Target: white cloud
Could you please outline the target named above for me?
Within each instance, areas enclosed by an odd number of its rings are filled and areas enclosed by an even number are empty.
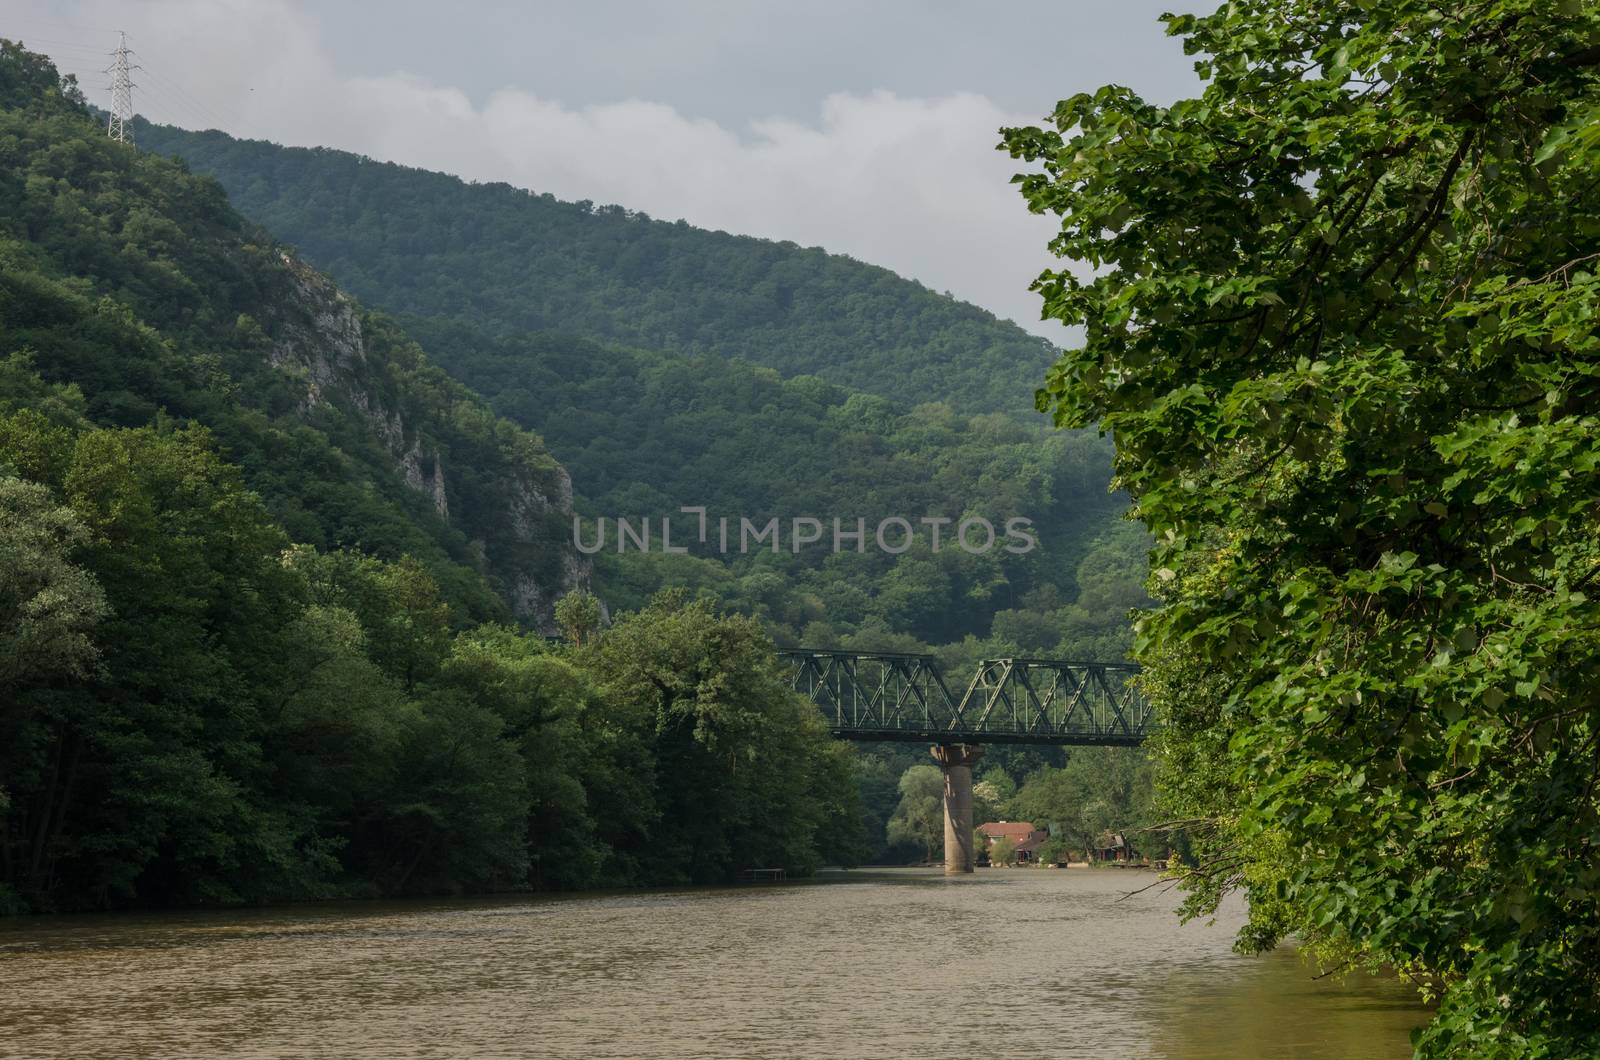
[[[83,75],[101,38],[82,27],[125,25],[145,68],[135,102],[148,117],[189,126],[217,123],[232,133],[300,145],[325,145],[484,181],[504,181],[563,198],[615,202],[662,219],[819,246],[883,266],[978,304],[1062,342],[1065,330],[1037,323],[1038,301],[1026,286],[1049,259],[1044,248],[1053,226],[1029,214],[1008,179],[1016,165],[994,149],[999,126],[1027,122],[975,93],[956,93],[937,98],[906,98],[886,92],[830,95],[818,102],[814,120],[770,117],[736,130],[646,99],[571,106],[537,94],[537,84],[508,86],[475,103],[467,92],[409,71],[367,78],[343,75],[331,61],[316,19],[280,0],[154,0],[133,7],[90,0],[73,5],[24,4],[15,30],[0,22],[0,33],[83,44],[55,49],[64,68],[78,70],[93,100],[102,77]]]

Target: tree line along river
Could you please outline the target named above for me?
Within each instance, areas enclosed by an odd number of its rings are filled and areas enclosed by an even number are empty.
[[[1226,905],[1214,923],[1177,923],[1177,895],[1160,886],[1124,898],[1154,876],[1115,870],[993,870],[953,880],[930,870],[857,870],[803,882],[706,889],[421,902],[345,903],[252,910],[18,920],[0,925],[0,1057],[498,1057],[779,1058],[1037,1056],[1204,1058],[1387,1058],[1409,1056],[1408,1032],[1427,1015],[1402,983],[1359,976],[1321,979],[1291,951],[1246,958],[1229,950],[1243,907]]]

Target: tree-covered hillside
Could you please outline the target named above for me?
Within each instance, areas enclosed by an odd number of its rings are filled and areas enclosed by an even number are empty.
[[[493,618],[544,619],[550,597],[584,572],[568,541],[566,475],[537,442],[438,371],[390,321],[364,311],[233,213],[215,183],[109,139],[46,60],[0,40],[0,698],[0,912],[723,880],[749,860],[801,871],[864,853],[853,756],[828,737],[814,709],[785,688],[760,624],[669,593],[602,630],[569,621],[566,648]],[[553,608],[565,619],[599,608],[579,592]]]
[[[500,334],[553,330],[662,351],[737,357],[792,375],[809,374],[910,405],[940,400],[962,410],[1026,412],[1053,352],[1047,343],[986,312],[879,268],[821,250],[657,221],[617,206],[569,203],[502,184],[483,185],[325,148],[303,149],[140,123],[137,135],[143,148],[183,157],[195,170],[219,178],[240,210],[295,246],[354,293],[388,310],[424,316],[471,319]]]
[[[14,389],[0,389],[0,412],[31,400],[21,381],[36,371],[46,383],[74,386],[90,423],[136,427],[163,415],[205,425],[294,539],[325,548],[354,546],[391,558],[407,553],[423,559],[466,614],[481,617],[520,616],[549,623],[552,598],[583,577],[570,545],[568,477],[537,438],[502,420],[432,364],[392,322],[364,310],[234,212],[217,186],[156,155],[128,150],[101,136],[81,104],[55,88],[53,68],[11,51],[0,89],[0,352]]]
[[[1117,658],[1127,644],[1127,608],[1142,601],[1143,537],[1119,518],[1126,502],[1109,491],[1109,445],[1091,431],[1052,435],[1028,410],[1049,351],[1019,330],[880,270],[815,251],[703,231],[380,163],[337,151],[293,149],[141,124],[141,142],[220,178],[249,214],[401,320],[444,368],[521,426],[539,432],[572,475],[579,510],[592,517],[658,520],[692,504],[734,519],[863,519],[978,516],[1031,518],[1042,547],[1028,556],[934,553],[926,534],[907,555],[826,555],[828,542],[803,554],[596,556],[599,589],[612,607],[638,607],[660,588],[681,584],[764,619],[780,641],[917,649],[973,641],[963,654],[1024,650]],[[789,277],[781,311],[754,308],[775,289],[766,276]]]
[[[672,515],[679,544],[698,527],[696,516],[679,514],[681,506],[704,506],[709,522],[814,517],[824,522],[823,540],[806,549],[720,554],[720,542],[689,540],[685,556],[617,554],[614,532],[596,560],[600,586],[612,607],[637,607],[659,588],[684,584],[763,619],[780,642],[912,649],[998,635],[994,651],[1062,652],[1078,657],[1121,657],[1129,608],[1142,602],[1143,535],[1119,517],[1126,501],[1107,491],[1109,443],[1091,431],[1051,433],[998,414],[962,414],[936,402],[909,409],[808,376],[784,380],[773,370],[718,358],[662,355],[547,334],[495,338],[462,322],[407,318],[408,327],[455,376],[489,398],[498,412],[541,433],[571,472],[591,543],[597,517],[639,519]],[[874,547],[832,555],[832,518],[848,529],[891,516],[960,518],[970,511],[1000,524],[1013,515],[1031,518],[1040,547],[1022,556],[996,549],[976,557],[943,540],[937,553],[925,527],[906,554],[893,556]]]
[[[654,222],[617,208],[593,209],[324,150],[301,150],[141,124],[140,143],[220,178],[248,213],[375,304],[395,313],[442,367],[519,425],[540,434],[573,476],[575,507],[590,521],[674,518],[678,554],[617,554],[615,527],[595,563],[595,584],[614,612],[638,609],[664,588],[682,588],[734,612],[756,616],[779,643],[936,652],[959,681],[978,657],[1023,654],[1122,659],[1130,642],[1129,609],[1144,602],[1146,536],[1122,517],[1126,498],[1110,492],[1110,444],[1091,430],[1055,433],[1032,415],[1033,392],[1051,352],[1020,330],[874,268],[816,251]],[[905,555],[831,550],[830,520],[961,517],[1031,518],[1040,548],[1021,557],[1000,550],[974,557],[923,532]],[[825,539],[796,555],[790,548],[724,553],[683,537],[696,523],[682,506],[704,506],[710,520],[819,518]],[[894,805],[894,784],[873,786],[870,760],[862,787],[877,844]],[[1031,768],[1060,758],[996,751],[990,762],[1022,782]]]

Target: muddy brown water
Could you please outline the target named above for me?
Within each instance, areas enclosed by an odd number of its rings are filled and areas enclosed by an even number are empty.
[[[1413,993],[1399,982],[1361,977],[1322,980],[1292,951],[1242,958],[1229,950],[1243,907],[1226,905],[1215,923],[1178,924],[1177,895],[1158,887],[1118,901],[1154,876],[1114,870],[991,870],[953,881],[927,870],[860,870],[798,883],[711,889],[433,902],[327,904],[260,910],[0,921],[0,1057],[751,1058],[1159,1057],[1354,1060],[1409,1057],[1408,1032],[1427,1018]]]

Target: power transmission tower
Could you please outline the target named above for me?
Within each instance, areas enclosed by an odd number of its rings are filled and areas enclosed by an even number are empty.
[[[130,65],[129,58],[132,53],[126,43],[126,33],[119,31],[119,44],[113,53],[113,64],[104,71],[112,75],[112,104],[108,120],[108,135],[119,142],[133,144],[132,120],[133,116],[131,70],[140,69],[137,65]]]

